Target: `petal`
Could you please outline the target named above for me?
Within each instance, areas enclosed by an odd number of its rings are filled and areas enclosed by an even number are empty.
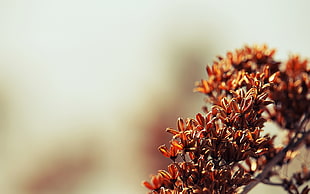
[[[179,150],[182,150],[183,149],[183,145],[179,142],[175,140],[173,141],[171,141],[172,146],[173,146]]]
[[[212,71],[210,67],[208,66],[206,67],[208,76],[211,76],[212,75]]]
[[[184,121],[182,118],[178,118],[177,125],[178,130],[180,131],[184,131],[185,130]]]
[[[280,72],[277,72],[273,74],[269,77],[269,82],[273,83],[277,81],[278,75],[279,77]]]
[[[165,145],[161,145],[158,149],[164,156],[170,158],[170,154],[167,147]]]
[[[204,120],[205,122],[205,120],[203,116],[201,116],[203,115],[199,113],[196,115],[196,119],[201,126],[204,126],[205,124]]]
[[[172,134],[175,135],[179,134],[179,132],[174,129],[170,128],[166,128],[166,130],[167,132]]]
[[[236,113],[240,113],[240,111],[237,101],[234,99],[232,99],[230,103],[230,107],[232,107],[232,110]]]
[[[160,170],[157,172],[163,176],[161,177],[168,179],[169,180],[173,177],[170,175],[171,174],[164,170]]]
[[[253,98],[252,97],[247,99],[246,98],[245,105],[245,106],[242,111],[244,112],[242,113],[247,113],[251,111],[252,109],[253,102]]]
[[[154,190],[155,189],[153,185],[152,185],[148,182],[147,181],[143,181],[142,184],[142,185],[151,190]]]

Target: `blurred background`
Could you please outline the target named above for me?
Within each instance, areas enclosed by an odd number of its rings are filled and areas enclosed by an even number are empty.
[[[141,181],[146,179],[159,168],[164,168],[167,161],[157,150],[158,146],[167,142],[170,137],[165,131],[165,127],[174,127],[178,117],[192,117],[201,110],[203,103],[203,95],[192,92],[195,81],[205,78],[205,66],[216,57],[245,44],[266,43],[273,48],[277,48],[277,57],[281,60],[286,59],[289,54],[295,53],[306,57],[310,57],[310,2],[305,0],[294,1],[266,0],[254,2],[240,0],[230,1],[144,1],[52,0],[0,0],[0,193],[10,194],[85,194],[120,193],[145,193],[147,190],[141,186]],[[282,189],[273,188],[260,185],[250,193],[283,193]]]

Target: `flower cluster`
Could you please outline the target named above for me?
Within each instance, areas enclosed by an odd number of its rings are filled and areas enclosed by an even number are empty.
[[[251,47],[247,46],[241,49],[238,49],[234,52],[228,52],[225,58],[219,56],[218,60],[214,61],[212,66],[207,66],[206,70],[208,75],[208,80],[202,80],[196,83],[196,87],[194,90],[205,94],[209,97],[206,100],[212,104],[219,104],[219,99],[226,97],[231,95],[231,91],[234,91],[244,86],[248,88],[252,87],[251,83],[250,83],[245,74],[250,75],[248,74],[260,72],[263,74],[260,74],[263,78],[264,83],[268,83],[268,79],[272,79],[275,77],[275,73],[279,70],[279,66],[280,62],[274,61],[273,56],[275,53],[275,49],[268,49],[267,45],[260,46],[262,47],[256,46]],[[269,76],[273,75],[273,77]]]
[[[275,137],[263,133],[264,124],[269,118],[276,121],[281,126],[291,129],[296,126],[295,138],[291,138],[293,145],[299,146],[299,142],[307,142],[309,138],[298,140],[300,130],[297,130],[297,123],[305,126],[309,118],[309,72],[306,68],[306,61],[300,61],[298,57],[292,57],[287,63],[285,71],[280,71],[280,62],[275,61],[273,57],[275,50],[264,45],[251,47],[247,46],[234,52],[228,52],[225,58],[219,56],[212,66],[207,66],[208,80],[202,80],[196,83],[195,91],[205,94],[212,106],[210,108],[204,107],[204,114],[198,113],[195,118],[184,120],[180,117],[177,122],[177,129],[167,128],[166,131],[173,135],[169,145],[163,145],[158,148],[161,153],[172,161],[167,170],[159,170],[157,174],[152,176],[151,182],[144,181],[143,185],[152,191],[149,193],[213,193],[237,193],[245,186],[255,181],[255,177],[259,175],[274,158],[281,158],[274,164],[281,167],[284,163],[288,163],[292,158],[286,151],[293,153],[295,148],[290,150],[286,148],[273,146]],[[294,188],[298,191],[295,182],[283,179],[282,187]],[[310,179],[309,175],[302,175],[297,173],[295,176],[304,183]],[[269,169],[265,172],[269,177],[277,174]],[[309,192],[308,187],[304,187],[303,193]],[[287,114],[297,112],[294,117]],[[263,176],[260,181],[267,180]],[[273,107],[267,106],[275,103]],[[304,101],[304,107],[300,108]],[[283,104],[288,102],[292,104]]]
[[[270,113],[272,119],[276,121],[281,127],[292,130],[298,130],[301,120],[302,119],[309,120],[310,116],[310,77],[310,70],[307,66],[307,60],[302,60],[297,56],[291,56],[286,63],[284,70],[280,72],[279,77],[276,83],[276,87],[272,87],[271,97],[275,102],[275,109],[271,115]]]

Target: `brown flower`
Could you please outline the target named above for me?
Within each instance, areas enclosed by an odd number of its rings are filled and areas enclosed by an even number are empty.
[[[306,60],[301,61],[297,56],[290,57],[283,72],[280,68],[280,63],[274,60],[275,49],[269,49],[266,45],[250,47],[246,46],[233,52],[228,52],[225,57],[219,57],[211,66],[207,66],[208,79],[196,83],[195,91],[205,94],[207,98],[206,102],[211,103],[210,108],[204,107],[205,114],[198,113],[194,118],[183,119],[179,118],[177,122],[177,129],[167,128],[167,132],[173,135],[169,148],[163,144],[158,150],[166,157],[170,158],[172,161],[167,170],[159,170],[157,175],[152,176],[151,183],[146,182],[142,183],[154,193],[228,193],[237,193],[242,187],[250,185],[258,180],[268,184],[268,178],[279,174],[270,167],[269,161],[280,167],[284,164],[289,163],[293,158],[294,153],[300,142],[304,142],[309,147],[309,138],[297,139],[302,135],[308,136],[310,132],[302,131],[309,120],[310,104],[309,93],[310,83]],[[288,136],[289,145],[285,148],[273,146],[275,137],[268,134],[262,134],[265,122],[270,119],[274,120],[281,126],[293,130]],[[298,193],[298,186],[310,179],[309,173],[304,168],[303,173],[294,174],[292,180],[284,179],[280,185],[290,192]],[[310,189],[306,186],[300,193],[308,193]]]

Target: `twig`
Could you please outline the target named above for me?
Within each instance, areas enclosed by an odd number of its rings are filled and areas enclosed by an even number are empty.
[[[278,183],[272,182],[266,180],[262,180],[262,184],[263,183],[267,185],[278,186],[283,186],[283,184],[282,183]]]
[[[295,138],[292,139],[289,145],[280,151],[273,159],[268,162],[264,168],[264,169],[255,179],[255,180],[250,183],[246,186],[244,188],[241,194],[245,194],[247,193],[259,183],[265,179],[272,168],[273,167],[280,161],[284,158],[288,150],[295,150],[300,146],[304,139],[306,139],[309,134],[310,136],[310,130],[309,130],[303,134],[302,137],[301,137],[295,141],[294,142]]]

